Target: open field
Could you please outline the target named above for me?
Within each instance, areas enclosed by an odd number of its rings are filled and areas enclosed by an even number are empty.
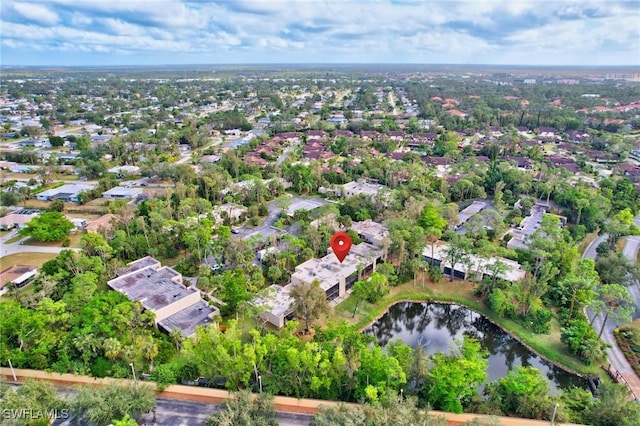
[[[29,239],[24,242],[24,245],[34,246],[41,247],[62,247],[62,242],[58,241],[38,241],[33,239]],[[78,248],[80,247],[80,240],[83,234],[80,230],[74,233],[70,233],[69,236],[71,242],[69,247]]]

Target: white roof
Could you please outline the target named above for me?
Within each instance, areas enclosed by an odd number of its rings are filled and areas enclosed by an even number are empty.
[[[518,262],[501,257],[493,257],[485,258],[472,254],[468,254],[468,264],[456,263],[454,269],[460,271],[467,271],[471,272],[480,271],[480,272],[490,274],[490,271],[487,270],[488,266],[492,265],[499,261],[503,263],[507,266],[507,271],[501,274],[500,277],[508,281],[515,282],[523,279],[526,273]],[[449,245],[439,240],[434,247],[433,254],[434,259],[442,261],[446,258],[446,252],[449,248]],[[430,245],[423,249],[423,256],[431,258],[432,253],[432,249]],[[446,260],[444,260],[445,266],[450,267]]]

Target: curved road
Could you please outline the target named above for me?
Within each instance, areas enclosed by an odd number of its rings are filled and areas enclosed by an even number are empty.
[[[608,359],[610,363],[628,382],[636,395],[640,398],[640,380],[616,343],[613,332],[619,324],[611,320],[608,320],[602,335],[602,339],[612,346],[607,351]],[[638,251],[640,248],[640,237],[632,236],[628,236],[622,253],[632,262],[635,264]],[[636,310],[633,316],[634,319],[640,317],[640,285],[637,281],[632,285],[627,288],[634,299],[636,306]],[[596,248],[601,242],[605,241],[608,236],[606,234],[596,238],[587,248],[583,254],[582,258],[587,258],[596,259]],[[598,334],[602,326],[602,317],[598,316],[593,322],[593,326]],[[587,315],[590,320],[593,319],[593,314],[587,310]],[[639,225],[640,219],[640,215],[633,219]]]
[[[15,242],[8,244],[5,242],[18,235],[18,231],[13,231],[8,234],[0,238],[0,258],[14,254],[25,253],[49,253],[58,254],[64,250],[70,250],[79,251],[79,248],[61,247],[53,247],[39,246],[23,245],[24,242],[29,239],[29,237],[25,237]]]

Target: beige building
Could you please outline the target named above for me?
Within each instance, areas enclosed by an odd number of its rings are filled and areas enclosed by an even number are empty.
[[[366,242],[374,245],[378,247],[383,247],[385,244],[385,240],[389,238],[389,234],[388,230],[385,226],[370,219],[359,222],[352,222],[351,229],[358,234],[361,239]]]
[[[477,281],[481,281],[484,275],[493,276],[496,263],[501,262],[505,267],[505,271],[498,273],[499,278],[512,282],[517,282],[525,277],[526,272],[518,262],[508,259],[500,257],[493,257],[485,258],[471,254],[467,254],[464,258],[453,266],[453,270],[454,276],[460,279],[467,279],[474,274]],[[450,275],[452,266],[447,258],[448,244],[441,241],[437,241],[433,249],[433,258],[432,255],[432,249],[430,245],[423,249],[423,259],[425,262],[439,266],[442,272],[447,275]]]
[[[283,327],[287,319],[291,318],[293,311],[293,300],[290,296],[290,290],[298,284],[308,285],[317,280],[324,291],[329,301],[344,297],[358,279],[362,279],[374,271],[377,264],[381,262],[382,250],[371,244],[363,242],[353,247],[343,263],[339,262],[333,252],[329,249],[327,255],[319,259],[311,259],[297,266],[291,278],[291,282],[284,287],[273,285],[261,296],[254,299],[252,304],[264,308],[260,314],[261,318],[279,328]]]
[[[119,273],[117,277],[108,282],[109,287],[123,294],[132,301],[140,302],[144,308],[154,313],[155,325],[169,333],[178,328],[186,338],[193,335],[197,326],[211,323],[212,317],[219,312],[201,299],[200,291],[193,287],[187,287],[183,284],[182,275],[171,268],[162,265],[154,258],[148,256],[127,264],[126,268]]]

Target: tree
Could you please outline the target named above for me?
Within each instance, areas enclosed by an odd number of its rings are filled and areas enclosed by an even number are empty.
[[[549,385],[546,379],[539,370],[533,367],[525,367],[519,366],[498,381],[499,394],[502,396],[502,407],[505,413],[515,413],[526,418],[537,418],[540,416],[547,415]]]
[[[279,424],[277,420],[273,396],[266,393],[261,393],[253,398],[249,390],[245,390],[234,394],[232,399],[227,399],[222,406],[219,412],[209,417],[204,424],[207,426],[276,426]]]
[[[636,279],[640,276],[640,272],[637,267],[631,262],[621,253],[611,252],[603,256],[597,256],[595,264],[595,268],[598,273],[601,280],[604,284],[611,284],[616,283],[628,286],[634,284]]]
[[[221,297],[225,304],[222,308],[223,315],[228,315],[235,314],[241,304],[249,299],[250,295],[247,289],[247,282],[248,278],[241,270],[237,269],[232,272],[226,271],[222,276],[223,287]]]
[[[599,386],[596,393],[597,399],[584,413],[584,421],[595,426],[634,426],[640,424],[640,404],[631,398],[629,390],[624,385],[616,383],[611,383],[604,381]]]
[[[598,338],[602,336],[604,330],[608,319],[611,318],[616,321],[623,322],[631,320],[631,316],[635,309],[634,301],[627,288],[619,284],[606,284],[599,287],[600,303],[595,304],[596,312],[604,313],[603,323],[599,333]]]
[[[80,240],[81,247],[87,256],[99,256],[104,263],[111,257],[113,250],[102,235],[94,233],[87,233],[81,237],[81,242]]]
[[[35,413],[49,413],[59,409],[59,414],[66,413],[68,410],[64,401],[58,397],[55,389],[51,383],[43,381],[27,380],[23,385],[17,388],[12,388],[0,386],[0,401],[2,401],[2,424],[8,426],[28,425],[33,426],[45,426],[50,424],[51,420],[45,415],[39,416]],[[3,415],[10,412],[21,414],[15,417]]]
[[[470,254],[471,244],[468,239],[458,234],[454,234],[454,237],[448,241],[449,246],[443,250],[445,264],[450,265],[450,281],[453,281],[454,277],[455,265],[464,263]],[[465,277],[466,279],[466,272]]]
[[[419,409],[416,399],[411,397],[404,399],[400,399],[395,395],[385,395],[381,403],[370,405],[348,406],[342,402],[335,407],[327,406],[320,406],[309,426],[359,426],[363,425],[372,426],[407,425],[436,426],[446,426],[447,420],[441,417],[435,417]]]
[[[150,386],[138,384],[123,386],[111,384],[104,387],[86,386],[80,387],[77,394],[71,403],[70,413],[76,421],[81,420],[97,426],[105,426],[115,419],[121,419],[128,415],[137,418],[142,414],[148,412],[155,404],[154,392]]]
[[[62,241],[67,237],[70,230],[74,228],[74,226],[62,213],[55,211],[45,211],[27,223],[25,228],[20,231],[20,234],[28,236],[40,241]]]
[[[418,221],[418,224],[426,231],[432,228],[438,231],[442,232],[446,229],[447,225],[447,220],[441,216],[441,209],[436,208],[436,207],[432,202],[425,207],[423,212],[421,216]]]
[[[64,138],[59,136],[49,136],[49,141],[52,147],[60,147],[64,145]]]
[[[325,291],[321,288],[318,280],[315,280],[310,284],[303,283],[295,285],[290,291],[290,295],[293,299],[293,309],[295,313],[305,321],[305,331],[309,332],[312,322],[318,319],[323,315],[329,312],[329,305],[327,301]]]
[[[127,414],[122,419],[113,421],[113,426],[138,426],[138,422]]]
[[[374,272],[366,281],[359,281],[354,284],[354,292],[356,292],[358,297],[368,301],[368,302],[373,303],[377,302],[378,300],[389,292],[389,285],[386,276],[376,272]]]
[[[457,347],[454,354],[435,353],[431,358],[431,368],[427,382],[421,392],[434,408],[459,413],[463,411],[462,402],[476,395],[478,388],[487,378],[487,352],[481,349],[480,343],[476,340],[465,336],[462,342],[457,341]]]

